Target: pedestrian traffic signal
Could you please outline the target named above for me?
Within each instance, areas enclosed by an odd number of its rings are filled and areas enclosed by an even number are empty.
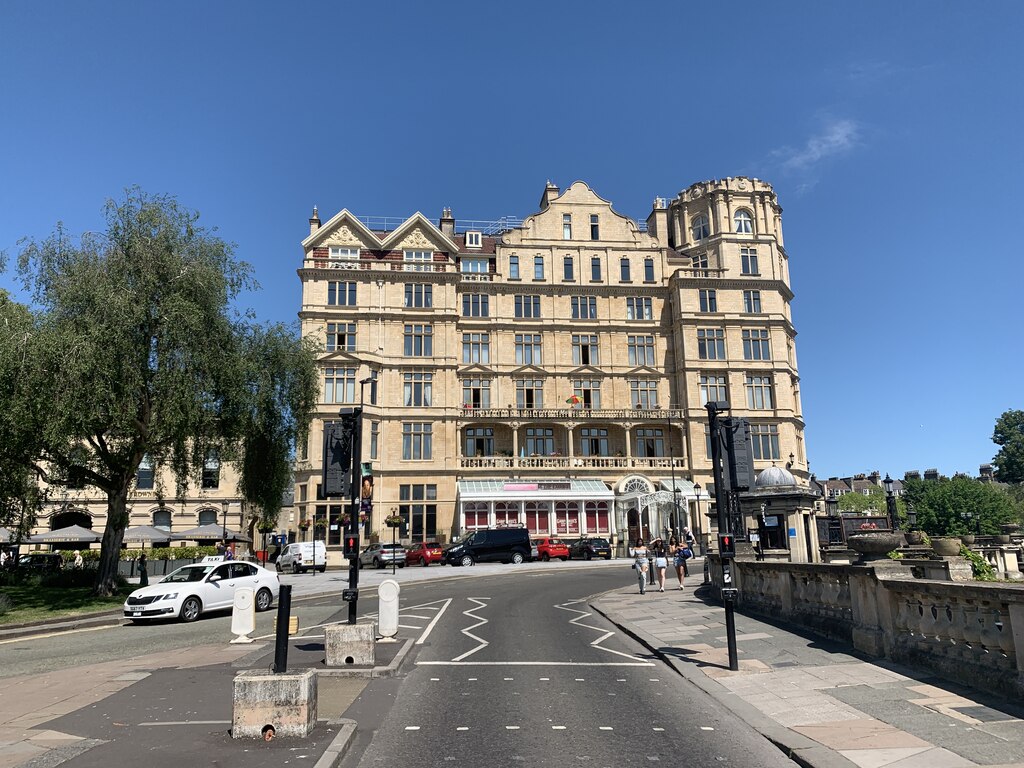
[[[720,534],[718,538],[719,540],[719,554],[721,558],[735,558],[735,537],[730,534]]]
[[[344,538],[343,555],[347,558],[351,558],[358,555],[359,547],[359,536],[357,535],[346,534]]]

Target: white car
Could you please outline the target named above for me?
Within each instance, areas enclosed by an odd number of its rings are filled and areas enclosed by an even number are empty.
[[[183,566],[170,573],[159,582],[133,591],[123,605],[124,616],[135,622],[142,620],[177,617],[184,622],[194,621],[203,613],[232,607],[236,588],[251,587],[255,593],[255,607],[257,611],[267,611],[279,596],[279,580],[276,573],[248,562],[238,561],[214,561]]]

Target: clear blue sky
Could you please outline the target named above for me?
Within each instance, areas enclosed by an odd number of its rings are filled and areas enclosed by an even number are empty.
[[[1021,300],[1022,116],[1022,2],[778,2],[738,3],[478,2],[7,2],[0,11],[0,248],[15,257],[19,237],[44,237],[60,219],[74,232],[102,228],[101,204],[132,184],[173,195],[197,210],[254,266],[263,291],[245,298],[263,320],[295,320],[299,299],[298,266],[313,204],[325,219],[344,207],[364,215],[436,215],[449,204],[458,218],[485,219],[532,213],[547,178],[563,186],[582,178],[626,215],[645,218],[654,196],[671,196],[695,181],[743,174],[771,181],[781,200],[795,296],[794,307],[810,467],[820,477],[876,469],[899,476],[909,468],[975,472],[996,453],[990,438],[995,418],[1007,408],[1024,408],[1020,333]]]

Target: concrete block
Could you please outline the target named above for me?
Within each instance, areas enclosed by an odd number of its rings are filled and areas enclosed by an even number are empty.
[[[309,669],[301,672],[277,674],[254,670],[239,672],[234,679],[232,733],[232,738],[263,738],[265,726],[272,726],[277,737],[306,737],[313,729],[317,720],[317,678],[315,670]]]
[[[331,667],[339,667],[357,665],[373,665],[375,661],[375,646],[376,628],[374,624],[341,624],[325,627],[326,666]]]

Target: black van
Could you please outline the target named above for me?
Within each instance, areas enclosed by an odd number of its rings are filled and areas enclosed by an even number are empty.
[[[531,544],[528,530],[524,528],[500,528],[498,529],[482,529],[471,532],[453,543],[443,551],[442,561],[447,564],[469,566],[479,562],[498,562],[519,564],[531,560]]]

